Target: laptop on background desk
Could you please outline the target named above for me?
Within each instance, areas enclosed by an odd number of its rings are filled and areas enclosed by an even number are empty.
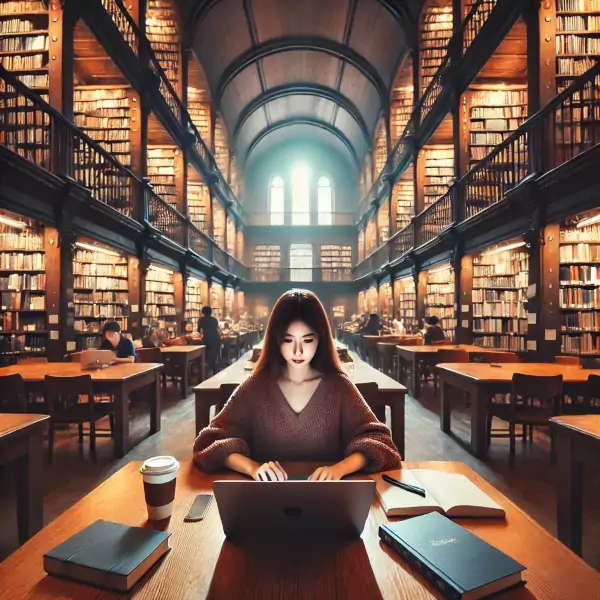
[[[300,536],[345,537],[356,538],[361,535],[375,494],[375,482],[371,480],[315,481],[296,480],[280,482],[236,481],[214,481],[214,493],[224,532],[228,538],[250,538]]]
[[[83,350],[80,355],[81,368],[85,370],[93,369],[97,369],[109,366],[115,362],[116,356],[114,352],[110,350],[104,350],[90,349],[88,350]]]

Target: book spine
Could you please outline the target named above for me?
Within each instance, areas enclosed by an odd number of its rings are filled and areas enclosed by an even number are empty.
[[[380,526],[379,533],[381,540],[389,546],[431,583],[435,586],[440,593],[446,598],[450,600],[461,600],[462,596],[462,591],[456,587],[452,582],[445,578],[435,570],[409,547],[396,537],[390,534],[384,526]]]

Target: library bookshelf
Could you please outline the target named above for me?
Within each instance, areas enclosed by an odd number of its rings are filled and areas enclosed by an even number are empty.
[[[207,216],[207,212],[209,205],[209,192],[207,187],[203,182],[190,181],[188,178],[187,189],[188,215],[192,223],[201,231],[208,232]]]
[[[146,10],[146,33],[157,59],[174,89],[177,90],[180,79],[181,50],[179,26],[177,12],[172,0],[148,0]]]
[[[447,192],[454,178],[454,149],[452,145],[443,145],[427,146],[423,152],[423,176],[422,180],[423,208],[427,208]]]
[[[193,124],[194,124],[203,140],[207,143],[210,138],[210,102],[205,91],[192,87],[188,87],[188,104],[187,109]]]
[[[212,203],[213,215],[213,238],[216,244],[221,248],[225,248],[226,220],[226,212],[220,203],[214,198]]]
[[[226,229],[227,233],[226,242],[226,250],[230,255],[235,257],[236,243],[236,239],[235,220],[228,216],[226,218]]]
[[[341,245],[330,244],[326,245],[322,245],[320,249],[322,274],[322,281],[340,281],[347,280],[351,277],[352,271],[352,247],[347,245]]]
[[[382,116],[376,130],[374,141],[374,162],[373,160],[374,168],[373,179],[377,178],[385,166],[387,160],[388,154],[387,134],[386,131],[385,120]]]
[[[191,332],[196,330],[198,320],[202,315],[202,308],[208,304],[208,282],[205,280],[190,276],[186,279],[185,306],[184,316],[186,332]]]
[[[425,317],[435,316],[439,318],[447,339],[454,342],[455,333],[457,324],[455,290],[455,276],[454,271],[448,263],[428,271],[426,275],[426,292],[424,301]]]
[[[473,322],[473,344],[485,347],[520,352],[526,351],[526,339],[528,327],[526,308],[526,294],[529,281],[529,254],[523,247],[525,242],[514,242],[487,251],[478,255],[473,258],[472,300]]]
[[[378,303],[379,313],[383,318],[388,319],[392,318],[393,312],[392,286],[390,282],[384,282],[379,285],[378,294]]]
[[[387,198],[381,205],[377,212],[378,244],[380,245],[389,239],[390,235],[389,236],[390,230],[389,225],[390,221],[389,216],[390,210],[389,201]]]
[[[73,287],[74,325],[77,349],[99,348],[102,341],[102,327],[109,320],[118,322],[123,332],[129,332],[129,301],[128,260],[126,256],[112,250],[84,241],[78,241],[73,255],[73,269],[74,283]]]
[[[1,318],[0,345],[0,365],[13,364],[25,358],[35,356],[45,356],[47,350],[48,328],[46,305],[46,260],[44,236],[44,229],[33,222],[21,217],[2,215],[0,219],[0,291],[1,297],[0,314]]]
[[[229,175],[230,155],[227,131],[223,119],[218,115],[215,120],[214,131],[214,137],[213,152],[217,166],[228,182],[229,180]]]
[[[176,173],[176,161],[180,151],[176,146],[148,145],[147,150],[147,174],[153,187],[155,193],[172,206],[177,209],[178,205],[177,200]]]
[[[400,231],[409,225],[415,213],[415,192],[414,169],[414,164],[411,164],[396,182],[393,189],[392,200],[396,207],[396,231]]]
[[[392,93],[391,113],[392,125],[392,147],[401,138],[411,116],[414,106],[413,88],[406,86],[395,88]]]
[[[175,293],[174,274],[172,270],[157,265],[151,264],[147,270],[145,280],[144,317],[145,324],[156,326],[163,330],[169,338],[174,338],[178,335],[176,303],[175,302]]]
[[[421,95],[424,93],[446,56],[448,44],[453,33],[453,20],[451,4],[444,6],[437,5],[432,1],[424,8],[421,14],[420,25],[420,77]]]
[[[224,312],[225,306],[225,291],[223,286],[219,283],[213,282],[210,287],[210,297],[212,312],[213,316],[219,320],[219,321],[223,320],[225,316]]]
[[[235,305],[235,291],[233,287],[227,286],[224,291],[225,315],[226,318],[233,318],[234,314]]]
[[[413,276],[407,276],[394,280],[393,285],[393,291],[396,308],[393,316],[402,322],[407,332],[417,331],[419,329],[417,315],[417,299],[415,282]]]
[[[253,250],[253,261],[255,272],[253,278],[254,280],[263,282],[272,281],[278,281],[279,271],[281,267],[281,246],[277,245],[256,245]]]

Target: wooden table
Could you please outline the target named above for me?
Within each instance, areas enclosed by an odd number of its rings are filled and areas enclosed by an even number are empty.
[[[430,583],[378,539],[378,526],[388,521],[375,497],[362,537],[358,540],[281,543],[256,540],[232,543],[225,540],[217,508],[214,500],[203,522],[187,523],[183,519],[196,494],[211,492],[215,479],[238,479],[236,474],[205,475],[189,462],[182,462],[177,482],[173,517],[165,524],[146,524],[146,511],[138,462],[131,462],[46,527],[0,565],[3,597],[12,600],[80,599],[103,600],[130,598],[145,600],[339,599],[348,600],[427,600],[442,598]],[[506,520],[488,519],[458,519],[458,523],[528,567],[524,574],[528,586],[503,593],[502,600],[600,600],[600,574],[560,543],[503,495],[463,464],[448,462],[412,462],[404,464],[411,468],[429,468],[465,474],[506,509]],[[172,533],[172,551],[128,595],[105,592],[77,583],[48,576],[43,571],[42,555],[97,519],[103,519],[131,525],[165,529]],[[317,465],[285,464],[290,473],[307,473]]]
[[[471,360],[478,355],[489,353],[502,353],[513,354],[505,351],[466,344],[440,345],[405,346],[399,345],[397,346],[397,350],[399,369],[399,374],[404,371],[410,373],[410,377],[408,381],[402,382],[407,386],[413,397],[418,398],[420,394],[420,380],[417,365],[419,361],[426,361],[430,364],[436,364],[436,360],[437,354],[440,349],[459,349],[467,351]]]
[[[353,363],[344,363],[348,373],[354,383],[374,382],[378,384],[380,394],[384,396],[391,411],[391,430],[393,439],[396,444],[401,455],[404,456],[405,402],[406,388],[398,382],[375,369],[363,361],[354,353],[350,353]],[[248,352],[227,368],[200,384],[194,387],[196,412],[196,430],[199,431],[210,423],[210,408],[220,402],[220,385],[225,384],[240,385],[252,372],[245,368],[249,361],[252,353]]]
[[[0,413],[0,467],[13,462],[16,476],[17,508],[17,516],[19,540],[23,543],[40,530],[43,525],[43,481],[42,477],[43,463],[43,436],[49,419],[49,415],[25,414],[10,414]]]
[[[576,553],[581,555],[582,547],[582,507],[583,485],[583,470],[585,464],[592,465],[597,469],[600,462],[600,415],[573,415],[552,418],[550,423],[557,435],[558,444],[557,523],[558,538]]]
[[[69,377],[85,374],[91,375],[94,393],[112,395],[114,399],[115,409],[114,449],[116,458],[124,456],[130,447],[129,428],[128,398],[133,391],[148,386],[152,386],[150,396],[150,434],[160,431],[160,417],[161,391],[159,379],[163,365],[158,363],[121,363],[100,369],[82,370],[80,363],[35,363],[33,364],[17,364],[0,369],[0,375],[7,375],[18,373],[23,377],[26,390],[44,394],[44,379],[46,375]]]
[[[189,383],[189,372],[191,364],[197,361],[200,374],[200,382],[204,381],[206,377],[205,366],[205,345],[184,345],[182,346],[166,346],[160,347],[164,362],[164,367],[163,374],[181,378],[182,384],[181,383],[182,398],[187,398]]]
[[[448,363],[437,366],[440,384],[440,427],[446,433],[450,432],[451,410],[451,397],[456,390],[469,394],[471,407],[471,449],[477,457],[484,457],[487,451],[486,427],[487,402],[491,395],[510,392],[514,373],[543,376],[562,375],[564,386],[576,393],[585,383],[590,374],[600,375],[600,370],[582,369],[576,365],[565,365],[553,363],[502,363],[498,368],[486,363]]]

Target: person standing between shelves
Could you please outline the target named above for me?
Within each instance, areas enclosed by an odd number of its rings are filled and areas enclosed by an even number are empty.
[[[115,351],[117,363],[133,363],[136,355],[135,348],[132,340],[128,339],[122,335],[119,323],[115,321],[109,321],[103,326],[102,333],[104,338],[101,345],[101,349]]]
[[[218,415],[199,434],[193,446],[193,460],[199,468],[211,472],[228,468],[262,481],[284,481],[289,478],[279,461],[306,461],[332,465],[319,467],[310,474],[309,480],[338,480],[356,471],[376,472],[401,467],[401,459],[387,426],[379,421],[343,369],[336,349],[325,309],[317,297],[310,291],[293,289],[279,298],[270,316],[260,357],[251,376],[237,388]]]
[[[444,332],[440,324],[440,320],[437,316],[432,316],[427,319],[427,328],[424,334],[424,341],[425,345],[429,345],[438,342],[445,341],[446,337]]]
[[[218,320],[212,314],[212,308],[209,306],[203,306],[202,311],[203,316],[198,321],[198,332],[202,333],[203,343],[206,348],[206,360],[207,364],[211,370],[213,375],[218,371],[218,362],[221,351],[221,334]]]

